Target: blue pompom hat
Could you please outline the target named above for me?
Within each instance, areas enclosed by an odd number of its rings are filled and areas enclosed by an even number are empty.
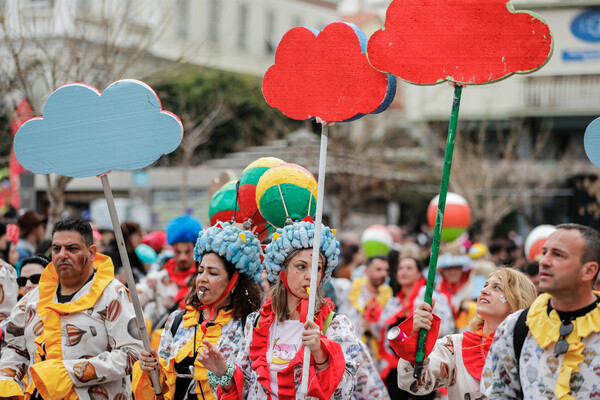
[[[471,268],[472,261],[470,257],[466,255],[456,255],[447,252],[443,254],[438,258],[437,265],[437,269],[442,269],[454,267],[462,267],[464,271]]]
[[[294,251],[313,247],[313,243],[315,227],[315,223],[307,220],[303,220],[284,227],[277,230],[271,243],[265,248],[265,259],[264,264],[268,274],[268,280],[274,282],[279,274],[286,258]],[[340,252],[339,247],[339,243],[336,239],[334,233],[329,227],[322,225],[321,232],[320,252],[325,256],[326,262],[323,281],[327,281],[338,264],[338,259]]]
[[[248,275],[253,281],[258,282],[261,276],[262,268],[262,261],[264,257],[260,241],[254,235],[251,231],[238,229],[229,222],[220,222],[199,233],[194,252],[194,259],[200,263],[203,255],[207,253],[214,253],[224,258],[235,266],[238,272]]]
[[[182,216],[175,218],[168,223],[166,227],[167,242],[170,246],[176,243],[195,243],[198,237],[199,232],[202,230],[202,226],[199,220],[189,215],[182,215]]]

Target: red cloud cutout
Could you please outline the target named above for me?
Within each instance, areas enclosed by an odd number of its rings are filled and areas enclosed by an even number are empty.
[[[364,114],[382,111],[383,106],[387,107],[392,100],[395,93],[395,77],[389,76],[391,87],[393,79],[393,93],[388,94],[388,75],[379,72],[370,65],[366,56],[366,37],[355,25],[339,22],[327,25],[321,32],[302,27],[293,28],[284,35],[276,51],[274,64],[265,73],[262,86],[264,96],[268,104],[279,109],[282,113],[291,118],[301,120],[317,117],[329,122],[343,121]]]
[[[549,28],[539,16],[530,12],[514,11],[510,1],[504,0],[395,0],[389,5],[384,29],[374,33],[368,43],[368,58],[374,68],[391,73],[406,81],[418,84],[434,84],[445,80],[471,84],[481,84],[499,80],[516,73],[527,73],[541,68],[548,60],[552,52],[552,37]]]

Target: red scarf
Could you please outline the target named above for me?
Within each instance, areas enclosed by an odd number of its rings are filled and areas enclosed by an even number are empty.
[[[166,262],[164,269],[169,273],[169,278],[179,286],[179,290],[175,298],[175,303],[180,303],[180,308],[185,308],[185,297],[189,291],[188,282],[190,276],[193,275],[196,270],[193,266],[186,270],[175,271],[176,267],[176,261],[173,257]]]
[[[414,303],[415,299],[419,293],[420,289],[427,283],[426,278],[422,277],[414,284],[412,289],[405,304],[404,299],[406,294],[403,289],[396,295],[400,301],[402,307],[392,318],[388,319],[389,323],[388,324],[386,320],[387,325],[391,325],[395,320],[400,317],[407,318],[413,315],[414,307]]]
[[[403,300],[405,296],[404,288],[399,291],[396,296],[399,300],[401,307],[396,313],[385,321],[385,325],[382,328],[378,342],[378,346],[380,357],[386,361],[387,365],[380,372],[382,379],[385,380],[390,371],[397,368],[398,360],[399,360],[396,354],[387,347],[387,331],[390,326],[397,323],[398,320],[408,318],[412,316],[414,311],[414,302],[420,290],[427,283],[426,279],[422,276],[413,286],[406,303]]]
[[[267,353],[269,345],[270,328],[276,317],[275,313],[272,309],[271,301],[268,297],[260,312],[258,324],[253,330],[249,354],[252,361],[251,367],[258,375],[257,381],[267,390],[267,398],[271,399],[271,377],[270,366],[267,360]],[[329,367],[318,375],[319,381],[317,387],[318,392],[312,393],[310,386],[308,395],[320,398],[330,398],[342,378],[345,368],[345,361],[340,344],[328,340],[326,336],[321,335],[323,350],[328,353],[329,361]],[[280,400],[295,399],[296,388],[294,378],[294,366],[303,362],[305,347],[301,346],[286,368],[278,372],[278,396]],[[322,330],[323,323],[333,308],[331,301],[326,298],[326,303],[315,315],[315,321]],[[310,383],[316,375],[316,367],[312,359],[310,369]],[[329,370],[329,374],[324,372]]]
[[[458,292],[467,282],[469,278],[470,271],[463,271],[462,273],[461,280],[458,284],[454,284],[447,282],[443,277],[439,288],[439,292],[443,293],[447,297],[450,304],[452,307],[452,296]],[[455,316],[457,311],[453,309]]]
[[[301,297],[297,296],[294,292],[290,290],[287,280],[287,276],[286,269],[283,267],[280,273],[280,278],[286,289],[292,295],[300,300],[299,304],[296,306],[296,310],[299,311],[300,317],[300,322],[305,324],[308,311],[308,307],[309,299],[308,292],[305,297]]]
[[[462,347],[463,361],[466,368],[470,375],[477,380],[481,380],[482,370],[494,336],[494,332],[489,336],[483,333],[482,329],[475,332],[465,331],[463,334]],[[487,339],[482,344],[482,338]]]

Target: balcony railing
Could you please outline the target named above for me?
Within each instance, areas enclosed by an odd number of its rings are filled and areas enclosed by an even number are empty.
[[[596,75],[549,76],[533,77],[527,77],[524,90],[525,100],[525,107],[529,110],[537,110],[555,113],[587,114],[589,113],[598,114],[600,111],[600,78],[600,74]]]

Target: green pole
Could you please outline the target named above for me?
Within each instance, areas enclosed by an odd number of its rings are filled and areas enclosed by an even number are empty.
[[[440,191],[438,205],[438,210],[433,235],[433,239],[424,301],[431,305],[435,279],[438,256],[447,194],[455,140],[457,123],[462,89],[457,83],[454,90],[454,95],[451,114],[449,124]],[[425,354],[425,344],[428,330],[422,328],[419,333],[418,343],[416,353],[413,377],[420,380]]]

